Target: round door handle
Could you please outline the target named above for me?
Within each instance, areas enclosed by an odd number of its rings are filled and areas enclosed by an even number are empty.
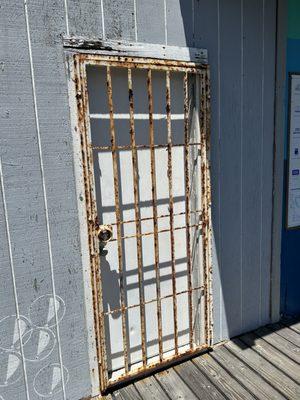
[[[97,234],[100,242],[105,245],[110,241],[113,239],[113,230],[111,225],[99,225],[97,229]]]

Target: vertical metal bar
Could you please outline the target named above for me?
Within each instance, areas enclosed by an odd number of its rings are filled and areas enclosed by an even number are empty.
[[[194,184],[196,191],[196,209],[201,210],[199,214],[194,214],[196,219],[192,224],[202,221],[202,181],[201,158],[201,143],[200,114],[201,106],[200,108],[201,90],[201,74],[197,74],[195,78],[195,129],[193,138],[199,145],[194,147],[196,154],[194,155],[196,163],[195,174],[196,178]],[[194,342],[198,345],[202,343],[206,343],[205,336],[205,301],[204,292],[195,291],[193,298],[194,310],[193,308],[194,317]],[[193,279],[194,277],[193,285],[202,286],[204,281],[203,247],[202,240],[202,225],[196,228],[193,240],[193,244],[194,246],[192,251],[193,267]]]
[[[189,293],[188,294],[188,301],[189,323],[189,335],[190,349],[193,349],[193,321],[192,298],[191,290],[192,288],[192,268],[191,259],[190,236],[190,178],[189,165],[190,161],[189,152],[189,106],[188,83],[188,74],[189,73],[185,72],[183,80],[184,90],[184,126],[185,148],[184,158],[185,162],[185,191],[186,225],[186,244],[187,266],[187,280]]]
[[[146,335],[144,294],[143,283],[143,271],[142,248],[141,227],[141,223],[139,205],[139,197],[138,174],[137,152],[136,145],[135,136],[134,113],[134,102],[133,95],[132,78],[132,74],[131,69],[128,69],[128,87],[129,95],[130,117],[130,135],[132,155],[133,180],[134,186],[134,198],[135,218],[136,230],[137,250],[138,272],[139,293],[140,309],[141,334],[142,342],[142,352],[143,364],[145,367],[147,362],[146,357]]]
[[[201,75],[201,105],[202,103],[201,112],[202,118],[203,120],[201,132],[202,153],[201,160],[202,179],[203,183],[202,187],[203,211],[203,254],[204,276],[205,298],[205,321],[206,343],[210,345],[212,340],[212,315],[211,292],[211,210],[211,191],[210,176],[209,153],[210,112],[210,104],[209,100],[210,96],[210,87],[209,70],[207,66],[207,70],[203,71]]]
[[[170,73],[168,70],[166,73],[166,112],[167,116],[168,152],[168,172],[169,194],[169,202],[170,224],[171,257],[172,279],[173,303],[174,334],[175,350],[175,354],[178,355],[178,326],[177,315],[176,280],[175,257],[175,249],[174,226],[174,210],[173,191],[172,168],[172,140],[171,117],[171,102],[170,79]]]
[[[150,142],[151,164],[152,197],[153,216],[154,232],[154,240],[155,262],[156,285],[157,303],[158,332],[159,346],[159,350],[160,360],[162,360],[162,354],[163,350],[162,341],[162,327],[161,304],[160,275],[159,268],[159,256],[158,231],[157,208],[157,201],[156,178],[155,149],[154,148],[154,136],[153,113],[153,105],[152,82],[152,72],[149,68],[148,72],[147,81],[148,100],[149,108],[149,134]]]
[[[120,291],[122,314],[122,333],[123,339],[124,361],[125,372],[128,373],[128,353],[127,338],[125,306],[124,274],[123,273],[123,258],[122,245],[121,218],[120,205],[119,190],[119,186],[118,165],[116,147],[115,131],[114,120],[113,99],[112,94],[112,86],[111,71],[109,66],[107,66],[107,90],[109,107],[110,119],[110,128],[111,142],[113,163],[114,185],[115,202],[115,206],[117,229],[118,251],[119,271],[120,287]]]

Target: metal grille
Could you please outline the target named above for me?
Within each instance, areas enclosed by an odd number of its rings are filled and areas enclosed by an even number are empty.
[[[102,392],[114,385],[204,350],[210,346],[211,336],[211,288],[210,279],[211,269],[210,236],[211,232],[210,215],[209,141],[210,119],[209,100],[210,96],[209,67],[201,64],[136,58],[101,56],[86,54],[75,54],[74,65],[78,113],[78,130],[81,138],[83,171],[84,175],[91,267],[93,281],[95,321],[101,388]],[[104,250],[98,236],[102,221],[101,210],[97,204],[97,191],[95,187],[95,160],[102,154],[109,154],[111,158],[113,195],[114,199],[114,219],[105,222],[112,227],[113,237],[106,247],[116,245],[118,265],[118,276],[119,306],[104,310],[103,277],[101,273],[101,254]],[[103,92],[107,100],[108,113],[91,114],[89,110],[87,66],[96,66],[104,70],[106,85]],[[119,160],[120,154],[125,151],[129,152],[131,160],[131,174],[133,186],[133,218],[123,218],[121,199],[122,190]],[[107,351],[108,341],[105,319],[120,315],[122,343],[122,367],[113,372]],[[127,298],[124,241],[134,239],[136,243],[136,259],[138,302],[130,305]],[[151,196],[151,216],[142,217],[141,212],[139,177],[144,172],[139,169],[139,154],[142,150],[149,153]],[[145,298],[144,283],[143,239],[149,236],[153,237],[153,247],[147,250],[153,252],[154,266],[155,296],[149,299]],[[127,70],[128,112],[120,114],[115,112],[114,91],[118,90],[113,81],[113,72],[117,69]],[[139,310],[141,353],[141,362],[133,363],[130,356],[130,334],[128,326],[128,311],[134,309]],[[166,150],[167,171],[168,212],[160,213],[157,189],[157,180],[160,173],[157,169],[158,152]],[[184,209],[176,213],[174,194],[174,152],[176,148],[183,150],[183,164]],[[171,293],[163,296],[161,286],[160,238],[163,233],[167,233],[170,241],[170,281]],[[158,350],[156,355],[150,357],[148,353],[146,328],[147,322],[146,305],[156,304],[156,313]],[[135,114],[134,74],[137,69],[145,71],[145,85],[148,107],[147,114]],[[176,231],[185,231],[185,265],[186,289],[180,290],[177,286]],[[169,310],[172,315],[172,334],[173,346],[170,352],[164,349],[162,301],[171,300]],[[163,75],[165,98],[165,112],[161,114],[154,113],[153,84],[157,72]],[[187,297],[184,311],[188,316],[188,340],[184,347],[180,345],[178,322],[182,315],[178,315],[178,299],[183,295]],[[109,144],[94,143],[91,127],[91,120],[109,121]],[[182,83],[182,114],[173,116],[171,82],[176,73]],[[128,135],[130,144],[118,145],[116,135],[116,122],[120,118],[129,122],[129,130],[121,135]],[[137,143],[136,122],[139,118],[146,120],[148,132],[148,143]],[[166,122],[166,142],[157,144],[155,140],[155,121],[162,119]],[[182,143],[173,142],[172,121],[177,118],[183,121]],[[129,224],[135,224],[134,234],[124,234],[124,227]],[[152,222],[152,229],[145,232],[141,226],[146,221]],[[159,229],[159,221],[168,221],[168,228]],[[179,225],[175,223],[175,219],[183,217],[186,223]],[[195,280],[195,274],[202,277]],[[196,117],[191,116],[191,108]]]

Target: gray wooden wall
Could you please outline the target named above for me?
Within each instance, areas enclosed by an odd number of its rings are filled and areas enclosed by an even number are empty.
[[[28,0],[26,9],[22,0],[2,1],[0,9],[0,131],[1,180],[0,213],[0,400],[39,399],[43,398],[75,400],[90,395],[97,382],[92,372],[93,360],[89,351],[89,333],[86,328],[80,240],[66,76],[61,35],[68,34],[184,46],[207,47],[212,71],[212,163],[214,254],[214,333],[216,342],[269,322],[272,190],[273,123],[276,0],[54,0],[50,1]],[[15,315],[21,315],[20,324],[15,325]],[[24,339],[20,344],[18,327]]]

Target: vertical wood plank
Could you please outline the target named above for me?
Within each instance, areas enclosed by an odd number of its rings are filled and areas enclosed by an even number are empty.
[[[167,42],[168,45],[184,46],[193,47],[193,0],[164,0],[166,5],[166,20]]]
[[[164,2],[161,0],[154,0],[150,1],[146,0],[139,0],[136,2],[137,22],[137,36],[138,42],[153,43],[165,44],[165,29],[164,6]]]
[[[99,37],[103,38],[102,14],[101,5],[101,0],[68,0],[68,15],[69,23],[70,35],[73,35],[89,37]]]
[[[271,278],[270,274],[271,268],[271,252],[272,220],[272,207],[269,206],[273,203],[272,194],[273,189],[272,184],[273,167],[274,113],[275,75],[276,49],[276,0],[265,0],[264,25],[264,60],[263,71],[264,75],[263,90],[263,118],[262,161],[261,180],[262,184],[261,201],[262,230],[261,245],[261,306],[260,325],[264,325],[270,321],[270,290]]]
[[[118,39],[131,41],[135,41],[135,13],[134,0],[118,0],[120,1],[103,0],[104,16],[105,34],[107,39]]]
[[[240,332],[241,324],[241,271],[243,267],[241,263],[241,209],[242,205],[241,190],[241,149],[242,143],[241,120],[242,116],[241,112],[242,92],[241,80],[242,68],[241,59],[242,55],[241,40],[242,35],[241,4],[234,0],[230,0],[225,3],[220,1],[220,92],[220,182],[220,213],[221,217],[220,226],[220,239],[221,279],[222,291],[225,310],[225,321],[227,328],[223,326],[223,333],[231,337]]]
[[[259,0],[244,0],[243,18],[244,22],[244,53],[244,70],[243,85],[244,89],[243,104],[243,129],[242,152],[242,200],[243,204],[242,213],[242,267],[243,271],[242,278],[242,330],[246,331],[258,326],[261,306],[261,281],[262,277],[261,252],[262,229],[261,200],[261,194],[263,182],[261,181],[263,144],[263,105],[262,101],[263,55],[263,3]]]

